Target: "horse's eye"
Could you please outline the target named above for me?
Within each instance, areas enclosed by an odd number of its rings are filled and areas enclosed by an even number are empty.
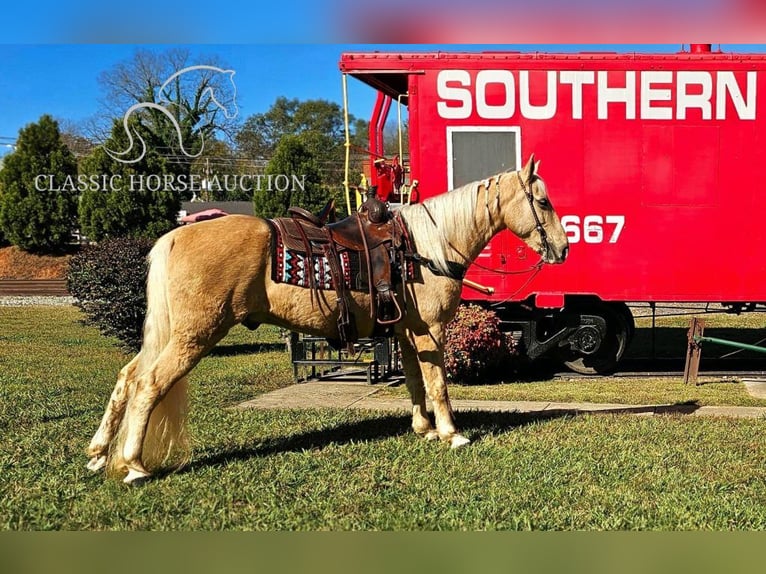
[[[546,209],[550,209],[551,205],[548,199],[544,197],[544,198],[537,199],[537,203],[543,208]]]

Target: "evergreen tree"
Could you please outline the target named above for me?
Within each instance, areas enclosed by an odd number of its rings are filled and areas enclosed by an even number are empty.
[[[298,206],[312,212],[318,212],[331,196],[322,185],[316,158],[302,142],[300,136],[286,135],[281,138],[265,171],[266,175],[271,177],[271,187],[263,184],[254,191],[254,208],[256,215],[263,217],[275,217],[287,215],[287,207]],[[296,183],[293,176],[302,182],[302,186]],[[285,179],[289,180],[289,185],[284,185]]]
[[[80,225],[83,233],[93,240],[99,241],[106,238],[127,237],[156,238],[175,227],[180,204],[179,193],[165,186],[164,176],[167,172],[164,159],[149,146],[140,162],[129,164],[121,163],[111,158],[104,149],[126,149],[127,137],[121,121],[115,120],[111,135],[103,147],[98,147],[82,163],[83,175],[108,176],[108,185],[95,189],[89,188],[83,192],[79,208]],[[139,131],[143,128],[136,122],[132,125]]]
[[[62,141],[58,124],[50,115],[43,115],[37,123],[33,123],[20,130],[16,150],[4,158],[3,168],[0,172],[0,229],[10,242],[28,251],[42,253],[58,252],[69,243],[76,216],[78,192],[76,188],[77,165],[74,157]]]

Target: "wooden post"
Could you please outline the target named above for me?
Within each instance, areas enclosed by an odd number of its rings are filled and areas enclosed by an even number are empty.
[[[695,317],[690,320],[690,326],[687,335],[687,350],[684,374],[684,384],[692,383],[697,386],[697,380],[702,349],[701,343],[696,339],[703,336],[705,323],[703,319],[699,319]]]

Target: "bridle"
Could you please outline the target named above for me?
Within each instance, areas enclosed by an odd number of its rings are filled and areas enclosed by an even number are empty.
[[[545,259],[550,251],[550,246],[547,238],[547,234],[541,222],[534,205],[534,197],[531,190],[531,177],[530,179],[528,188],[521,176],[518,170],[516,174],[520,185],[528,200],[536,225],[535,229],[539,233],[543,250],[542,257]]]
[[[550,247],[545,230],[534,206],[534,197],[531,191],[521,178],[520,171],[515,171],[521,187],[528,200],[536,224],[535,228],[540,235],[543,252],[540,260],[529,268],[522,270],[504,271],[482,265],[477,260],[472,261],[452,244],[445,236],[425,203],[421,204],[425,211],[434,226],[440,234],[443,240],[452,250],[463,258],[468,264],[493,273],[503,275],[517,275],[532,272],[532,274],[522,287],[526,286],[537,274],[542,268],[545,262],[545,258],[550,251]],[[431,261],[424,258],[417,253],[408,250],[404,257],[408,259],[419,261],[427,265],[435,274],[444,275],[457,280],[462,280],[467,270],[467,266],[454,262],[448,262],[451,268],[448,274],[436,270]],[[485,201],[488,219],[492,219],[489,198],[489,190],[491,177],[484,182],[485,192]],[[499,175],[495,179],[496,196],[495,201],[498,210],[500,206],[499,185]],[[400,221],[401,228],[406,229],[405,225]]]

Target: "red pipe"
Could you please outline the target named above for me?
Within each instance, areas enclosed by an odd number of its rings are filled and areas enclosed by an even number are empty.
[[[385,151],[384,142],[384,130],[388,115],[392,102],[392,98],[388,96],[385,96],[383,107],[378,121],[377,130],[377,148],[375,152],[383,157]]]
[[[377,185],[377,175],[374,166],[375,159],[383,157],[384,151],[383,133],[387,117],[393,100],[382,92],[378,92],[371,119],[368,127],[370,160],[370,185]]]
[[[377,144],[378,140],[377,129],[385,97],[385,96],[382,92],[378,92],[377,97],[368,126],[368,141],[370,156],[370,178],[369,185],[377,185],[377,179],[373,163],[376,155],[378,155]]]
[[[379,120],[385,97],[385,96],[382,92],[378,92],[371,117],[368,125],[369,145],[369,151],[377,154],[377,127]]]

